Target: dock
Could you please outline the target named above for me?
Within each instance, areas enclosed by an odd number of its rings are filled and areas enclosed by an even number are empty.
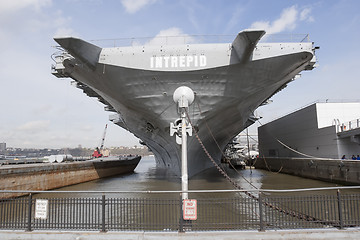
[[[339,230],[335,229],[313,230],[285,230],[261,232],[255,231],[238,231],[226,232],[222,231],[206,232],[169,233],[145,232],[108,232],[104,233],[94,232],[75,232],[71,231],[65,232],[55,232],[51,231],[41,232],[33,232],[7,231],[0,231],[1,238],[5,240],[15,239],[30,240],[34,239],[41,240],[55,240],[70,239],[93,240],[99,240],[103,239],[110,240],[114,239],[119,240],[166,240],[170,239],[175,240],[183,240],[187,239],[198,240],[224,240],[231,239],[254,240],[262,239],[265,240],[292,239],[297,239],[301,240],[305,239],[310,240],[326,240],[331,239],[344,240],[359,239],[360,231],[359,227],[353,229]]]
[[[348,185],[360,185],[360,161],[358,160],[327,159],[323,158],[284,158],[268,157],[266,158],[261,158],[257,159],[254,163],[255,168],[263,169],[274,172],[279,172],[307,178],[336,183]]]

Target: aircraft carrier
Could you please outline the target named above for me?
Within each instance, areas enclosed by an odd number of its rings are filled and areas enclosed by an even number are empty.
[[[189,177],[213,166],[201,144],[203,145],[214,160],[220,163],[222,152],[227,143],[241,131],[256,121],[254,111],[276,93],[281,90],[303,70],[312,70],[316,62],[314,45],[310,41],[266,43],[259,42],[266,32],[261,30],[245,30],[236,35],[232,43],[197,44],[151,45],[102,48],[86,41],[72,37],[54,38],[63,50],[54,57],[56,62],[51,73],[60,78],[72,78],[78,88],[82,89],[89,97],[96,97],[105,105],[105,110],[116,112],[111,118],[113,122],[131,132],[148,146],[153,153],[159,166],[169,168],[180,176],[181,164],[181,146],[177,144],[174,136],[170,136],[170,123],[179,124],[179,113],[177,104],[173,100],[173,93],[178,87],[185,86],[193,90],[195,97],[194,102],[187,108],[187,115],[198,137],[188,137],[188,165]]]

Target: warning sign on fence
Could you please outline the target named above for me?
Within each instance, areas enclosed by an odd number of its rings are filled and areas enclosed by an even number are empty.
[[[35,208],[35,219],[47,219],[48,207],[48,200],[44,199],[36,199]]]
[[[184,199],[183,202],[183,219],[186,220],[196,220],[197,218],[197,200],[195,199]]]

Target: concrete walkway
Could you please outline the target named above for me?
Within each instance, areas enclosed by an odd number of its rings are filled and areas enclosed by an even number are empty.
[[[61,232],[57,231],[35,231],[31,232],[17,231],[0,231],[0,239],[5,239],[40,240],[99,240],[103,239],[110,240],[114,239],[118,240],[169,240],[167,239],[176,240],[222,240],[240,239],[243,240],[259,240],[298,239],[316,240],[341,239],[360,239],[360,228],[353,228],[342,230],[334,229],[318,229],[296,230],[285,230],[261,232],[255,231],[233,231],[223,232],[219,231],[213,232],[198,232],[176,233],[171,232],[167,233],[149,232],[108,232],[104,233],[94,232],[75,232],[65,231]]]

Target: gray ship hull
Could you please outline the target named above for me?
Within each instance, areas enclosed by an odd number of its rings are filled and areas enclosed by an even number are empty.
[[[181,162],[181,147],[169,133],[170,122],[174,122],[179,116],[177,105],[173,100],[173,92],[180,86],[190,87],[195,93],[195,100],[188,110],[189,118],[204,146],[215,161],[220,162],[222,151],[228,142],[241,131],[255,121],[253,111],[275,93],[281,89],[301,71],[312,66],[313,53],[310,47],[305,51],[301,48],[280,54],[266,50],[262,51],[259,44],[255,49],[245,43],[241,48],[246,52],[241,55],[236,48],[236,41],[229,45],[217,45],[215,50],[208,46],[194,46],[193,49],[203,49],[202,53],[197,57],[196,53],[192,53],[193,58],[174,59],[174,63],[166,60],[166,55],[157,58],[160,62],[155,63],[154,48],[149,49],[149,55],[143,55],[132,61],[130,56],[123,54],[129,50],[109,49],[105,50],[90,46],[92,50],[86,57],[78,39],[66,38],[56,40],[71,56],[61,58],[61,65],[56,66],[54,74],[60,77],[70,77],[76,80],[77,86],[90,96],[98,97],[100,101],[107,105],[107,109],[119,113],[112,117],[113,122],[128,130],[143,141],[154,154],[158,166],[169,168],[180,176]],[[193,176],[201,171],[213,166],[209,158],[205,153],[197,138],[193,136],[188,138],[188,166],[189,176]],[[161,45],[162,50],[172,56],[171,51],[181,51],[173,48],[164,49]],[[206,61],[201,64],[200,60],[201,56],[207,56]],[[150,57],[150,62],[148,66],[143,60]],[[251,43],[256,44],[261,35]],[[175,63],[182,66],[176,68]],[[138,52],[134,49],[133,56]],[[90,56],[93,51],[95,58]],[[211,61],[218,56],[217,61]],[[191,48],[187,44],[187,51]],[[170,64],[174,65],[172,70]],[[125,63],[123,59],[128,59]]]

